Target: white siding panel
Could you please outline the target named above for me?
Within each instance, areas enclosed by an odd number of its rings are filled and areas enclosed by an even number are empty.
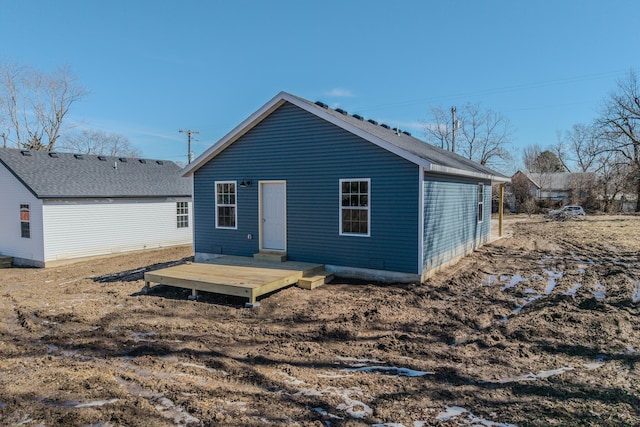
[[[44,202],[45,261],[51,261],[115,253],[192,243],[192,204],[189,202],[189,228],[177,228],[176,201],[169,200],[103,201],[70,201]]]
[[[10,172],[4,166],[0,164],[0,253],[20,259],[19,262],[34,261],[33,265],[39,265],[44,262],[42,219],[42,202],[38,199]],[[31,238],[21,238],[20,211],[20,204],[29,204],[31,221],[30,228]]]

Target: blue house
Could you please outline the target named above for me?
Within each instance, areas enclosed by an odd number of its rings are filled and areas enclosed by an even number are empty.
[[[263,252],[285,255],[289,260],[321,263],[337,275],[387,281],[420,281],[436,270],[455,261],[487,242],[490,236],[491,184],[508,182],[509,178],[470,160],[427,144],[405,132],[347,112],[281,92],[212,146],[183,170],[184,176],[193,176],[194,206],[194,249],[196,261],[203,261],[221,254],[248,256]]]

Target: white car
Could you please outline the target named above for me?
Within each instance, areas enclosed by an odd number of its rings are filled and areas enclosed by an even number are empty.
[[[568,205],[556,210],[552,210],[548,212],[548,216],[552,217],[561,216],[571,217],[574,216],[586,216],[585,212],[582,206],[574,205]]]

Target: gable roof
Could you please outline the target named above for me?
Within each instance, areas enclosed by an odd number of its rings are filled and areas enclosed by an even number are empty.
[[[51,153],[39,151],[27,152],[10,148],[0,148],[0,166],[6,167],[36,198],[137,198],[160,197],[178,197],[191,196],[191,180],[181,177],[179,166],[172,162],[129,158],[121,158],[110,156],[82,155],[67,153]]]
[[[288,102],[346,130],[405,159],[425,168],[427,172],[439,173],[485,179],[502,182],[508,182],[510,178],[484,166],[451,152],[436,147],[400,131],[387,128],[341,111],[332,109],[323,104],[315,103],[285,92],[281,92],[214,144],[183,170],[183,176],[190,176],[201,167],[246,133],[283,104]]]
[[[582,180],[590,180],[595,178],[595,173],[591,172],[558,172],[536,173],[526,173],[522,172],[527,178],[539,188],[545,191],[566,191],[570,190],[578,183]]]

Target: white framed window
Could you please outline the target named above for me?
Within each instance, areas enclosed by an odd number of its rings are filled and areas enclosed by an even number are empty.
[[[484,216],[484,185],[481,183],[479,183],[477,193],[478,201],[477,216],[477,220],[479,223],[483,222]]]
[[[216,218],[216,228],[237,229],[237,210],[236,187],[236,181],[216,181],[215,184],[216,210],[215,214]]]
[[[339,179],[340,209],[340,235],[349,235],[366,237],[370,236],[370,178],[362,178],[358,179]]]
[[[177,227],[178,228],[189,228],[189,215],[188,202],[176,202]]]
[[[21,236],[23,238],[30,238],[30,208],[29,204],[20,204],[20,214]]]

